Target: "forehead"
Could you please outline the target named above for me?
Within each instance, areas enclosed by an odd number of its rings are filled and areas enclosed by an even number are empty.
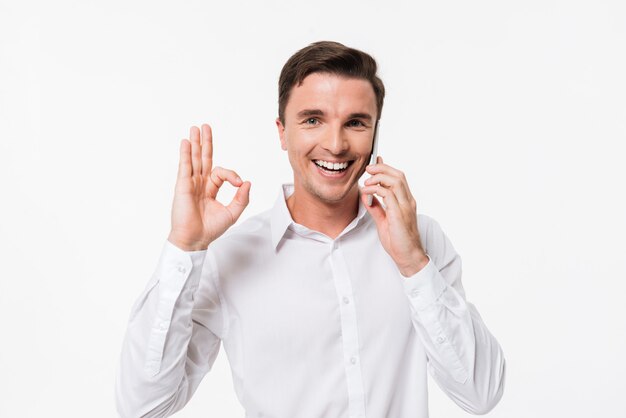
[[[344,76],[326,73],[312,73],[305,78],[301,85],[296,85],[292,88],[286,108],[286,113],[296,113],[303,109],[319,109],[326,113],[339,115],[357,112],[369,113],[375,118],[376,110],[376,97],[372,86],[369,81],[363,79],[349,78]]]

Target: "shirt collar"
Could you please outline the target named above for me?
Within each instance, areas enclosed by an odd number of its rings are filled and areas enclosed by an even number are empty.
[[[284,236],[288,228],[292,225],[306,228],[295,223],[292,218],[286,203],[287,198],[294,192],[294,185],[291,183],[282,184],[279,194],[271,211],[271,230],[272,248],[276,249],[278,245]],[[368,220],[369,214],[359,198],[359,205],[357,215],[353,221],[349,224],[339,236],[343,235],[355,227],[364,217]]]

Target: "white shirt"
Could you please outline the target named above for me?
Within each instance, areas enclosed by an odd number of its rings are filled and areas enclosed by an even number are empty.
[[[424,248],[430,259],[427,265],[414,276],[405,279],[380,243],[375,224],[360,202],[357,216],[336,239],[294,223],[284,200],[293,192],[293,185],[285,185],[274,207],[228,230],[205,251],[184,252],[166,240],[156,271],[133,307],[123,345],[116,388],[117,408],[122,417],[165,417],[184,407],[213,363],[222,342],[231,367],[235,392],[248,417],[282,418],[307,417],[401,417],[428,418],[427,389],[427,369],[450,398],[470,413],[487,413],[500,399],[504,386],[505,360],[497,340],[489,333],[475,307],[466,301],[461,281],[461,259],[435,219],[418,214],[418,226]]]

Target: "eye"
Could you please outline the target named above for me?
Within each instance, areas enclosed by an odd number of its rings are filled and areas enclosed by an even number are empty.
[[[305,120],[305,124],[310,125],[314,125],[318,123],[318,120],[315,118],[309,118]]]
[[[355,119],[348,121],[348,126],[353,127],[364,127],[365,125],[364,123],[359,120]]]

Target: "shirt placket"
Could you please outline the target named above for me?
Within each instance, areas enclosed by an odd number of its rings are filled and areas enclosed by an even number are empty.
[[[356,312],[354,302],[354,296],[349,272],[338,240],[331,243],[330,262],[332,274],[340,308],[343,353],[347,382],[350,418],[365,418],[365,405],[363,384],[360,363],[360,355]]]

